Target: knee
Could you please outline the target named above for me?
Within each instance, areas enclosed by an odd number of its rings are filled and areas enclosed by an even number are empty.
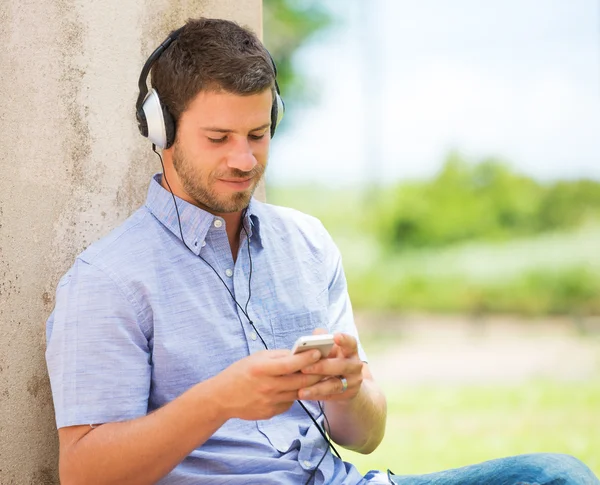
[[[541,485],[600,485],[600,482],[591,470],[581,461],[573,456],[564,454],[544,453],[538,454],[530,455],[529,472],[536,476],[533,483]],[[521,483],[527,484],[530,482],[522,482]]]

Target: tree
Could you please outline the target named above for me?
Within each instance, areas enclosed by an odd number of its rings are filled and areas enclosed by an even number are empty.
[[[263,0],[264,42],[276,63],[278,72],[278,83],[282,92],[282,96],[286,102],[308,101],[309,95],[305,88],[306,81],[303,75],[294,68],[293,59],[295,52],[309,39],[318,32],[322,31],[332,23],[331,14],[318,2],[314,0]]]

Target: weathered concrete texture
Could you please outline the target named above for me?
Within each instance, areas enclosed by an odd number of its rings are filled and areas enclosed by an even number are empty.
[[[160,170],[159,161],[136,130],[134,110],[139,72],[145,59],[166,33],[191,17],[205,16],[228,18],[261,32],[261,0],[220,0],[206,1],[176,0],[91,2],[82,0],[4,0],[0,1],[0,125],[0,160],[3,176],[0,180],[0,485],[42,485],[58,483],[57,469],[58,445],[50,390],[44,359],[45,343],[44,324],[53,307],[55,284],[81,250],[127,217],[144,199],[150,174]]]

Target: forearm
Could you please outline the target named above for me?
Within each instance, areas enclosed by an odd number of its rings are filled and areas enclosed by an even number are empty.
[[[331,438],[337,443],[351,450],[366,454],[370,453],[377,448],[384,436],[387,412],[387,405],[385,396],[379,387],[373,380],[365,379],[358,394],[352,400],[344,400],[326,401],[324,409],[329,422]]]
[[[205,442],[227,419],[217,404],[219,400],[214,397],[217,393],[216,382],[212,379],[195,386],[171,402],[151,414],[130,421],[105,424],[91,431],[61,454],[60,465],[61,482],[65,485],[89,485],[118,484],[139,485],[153,484],[166,475],[193,450]]]

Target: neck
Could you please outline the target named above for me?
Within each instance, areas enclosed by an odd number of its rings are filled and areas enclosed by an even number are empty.
[[[234,263],[239,249],[239,240],[243,210],[231,213],[218,213],[200,204],[196,201],[191,199],[179,185],[177,177],[171,172],[161,177],[161,186],[166,190],[171,191],[178,197],[216,216],[220,217],[225,221],[227,234]],[[168,179],[169,184],[165,183]]]
[[[217,214],[225,220],[227,234],[232,255],[234,262],[236,261],[239,248],[240,235],[242,220],[242,212],[222,214]]]

